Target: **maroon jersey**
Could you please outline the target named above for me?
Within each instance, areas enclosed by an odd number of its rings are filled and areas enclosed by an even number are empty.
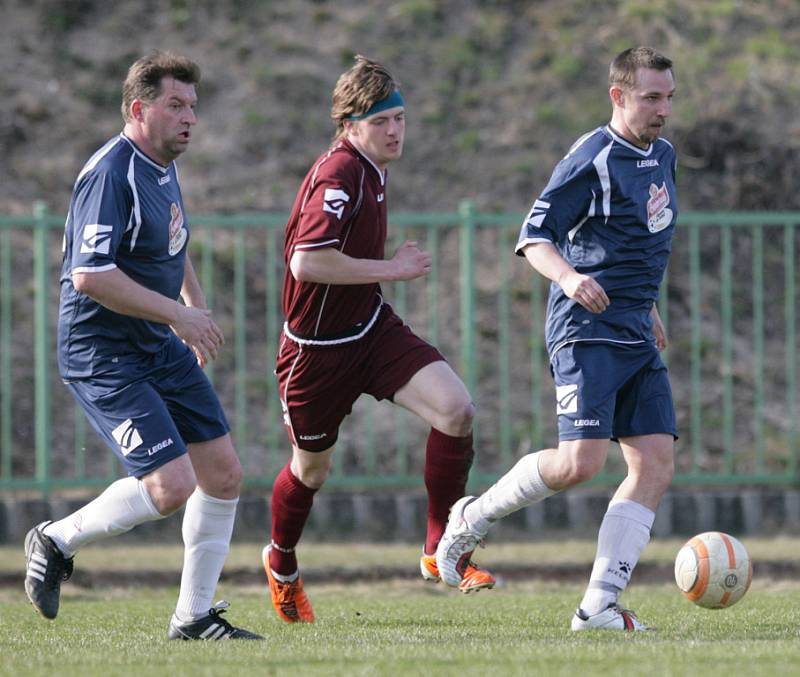
[[[290,333],[314,344],[314,338],[326,343],[331,339],[352,340],[366,331],[376,319],[381,298],[379,284],[341,285],[296,281],[288,265],[295,251],[333,246],[350,257],[361,259],[383,259],[387,230],[387,210],[385,194],[386,173],[381,171],[346,140],[340,140],[335,146],[319,158],[306,176],[298,193],[287,225],[284,249],[286,268],[282,298],[283,311]]]

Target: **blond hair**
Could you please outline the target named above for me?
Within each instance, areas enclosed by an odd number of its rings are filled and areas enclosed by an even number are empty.
[[[360,116],[369,110],[374,104],[383,100],[390,96],[394,90],[399,89],[399,84],[384,66],[361,55],[355,55],[356,64],[340,76],[333,91],[332,100],[331,117],[336,124],[335,140],[343,137],[345,132],[344,121],[352,116]]]

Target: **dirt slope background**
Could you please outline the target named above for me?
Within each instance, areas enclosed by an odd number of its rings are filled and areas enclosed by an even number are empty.
[[[213,212],[288,211],[302,176],[331,140],[330,93],[338,76],[359,52],[384,62],[403,83],[408,123],[404,157],[390,169],[389,211],[453,210],[467,197],[484,211],[525,212],[546,183],[553,166],[580,134],[608,121],[607,68],[615,53],[636,44],[650,44],[672,57],[678,90],[666,135],[678,148],[681,210],[800,210],[798,147],[800,143],[800,3],[789,0],[607,0],[476,1],[388,0],[199,1],[0,0],[0,214],[29,214],[35,200],[44,200],[52,213],[65,214],[74,178],[91,153],[123,127],[119,110],[121,83],[131,62],[154,47],[191,55],[203,68],[197,128],[189,151],[180,160],[183,192],[191,215]],[[765,408],[767,469],[787,468],[786,432],[799,413],[780,400],[787,381],[784,316],[783,235],[775,228],[764,235],[765,301],[753,298],[752,256],[757,244],[745,227],[735,235],[733,367],[720,365],[720,228],[702,234],[701,326],[703,439],[700,465],[710,472],[722,470],[721,372],[733,373],[737,467],[753,472],[755,374],[764,376],[770,400]],[[254,233],[248,243],[247,397],[249,438],[236,441],[248,453],[251,473],[269,475],[275,462],[264,457],[264,439],[270,434],[284,439],[279,420],[263,416],[272,365],[263,319],[263,237]],[[13,363],[13,474],[28,475],[33,469],[32,256],[29,237],[17,231],[14,235]],[[504,468],[494,447],[501,420],[497,414],[497,261],[511,253],[487,237],[476,256],[479,349],[476,392],[487,467]],[[691,316],[688,229],[678,229],[669,282],[671,371],[681,433],[679,468],[689,468]],[[514,446],[527,444],[532,403],[528,389],[530,269],[514,260],[511,361],[516,369],[510,415]],[[55,472],[71,476],[73,403],[54,372],[52,378]],[[455,237],[442,242],[440,299],[457,299],[459,252]],[[439,344],[449,358],[458,358],[458,305],[442,301]],[[223,237],[216,252],[218,296],[233,287],[233,245]],[[227,409],[233,410],[235,375],[231,349],[219,360],[216,385]],[[349,425],[342,435],[346,470],[362,462],[358,428]],[[759,302],[765,319],[764,366],[753,359],[753,316]],[[91,433],[86,466],[100,473],[111,456]],[[217,302],[214,312],[229,337],[239,330],[231,303]],[[51,233],[51,268],[58,270],[60,235]],[[395,463],[394,445],[386,444],[378,463]],[[418,313],[405,316],[424,327],[425,294]],[[549,397],[552,383],[543,362],[540,379]],[[399,426],[386,414],[385,429],[393,433]],[[552,426],[549,405],[542,417]]]
[[[409,111],[405,158],[392,169],[391,206],[394,210],[453,209],[461,198],[471,198],[484,210],[525,211],[546,182],[553,165],[580,133],[605,122],[610,114],[605,82],[608,62],[619,51],[636,43],[652,44],[674,59],[678,90],[668,136],[679,149],[682,209],[800,208],[800,198],[794,184],[800,128],[795,109],[800,96],[800,7],[795,1],[679,0],[569,0],[515,1],[355,0],[233,1],[144,0],[136,3],[89,0],[1,0],[0,5],[0,213],[28,213],[32,200],[43,199],[54,212],[65,212],[74,176],[92,151],[120,129],[120,85],[129,63],[152,48],[171,49],[193,56],[203,67],[197,132],[191,149],[181,161],[184,191],[193,211],[287,210],[304,171],[330,140],[330,92],[338,75],[359,52],[385,62],[403,83]]]

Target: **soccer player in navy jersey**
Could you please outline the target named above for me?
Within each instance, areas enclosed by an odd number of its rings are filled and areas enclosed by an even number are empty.
[[[468,391],[438,350],[413,334],[382,297],[380,282],[419,279],[431,270],[431,255],[408,240],[388,259],[383,258],[387,232],[387,166],[402,155],[406,106],[397,83],[382,65],[358,55],[354,66],[340,77],[333,92],[332,116],[337,128],[333,145],[312,166],[298,192],[286,230],[284,254],[286,265],[282,300],[285,319],[276,367],[284,419],[292,448],[292,457],[273,484],[271,541],[262,556],[274,606],[280,618],[288,622],[313,622],[314,614],[300,578],[295,550],[316,494],[328,475],[340,425],[362,392],[391,401],[411,411],[431,425],[426,448],[424,479],[428,494],[428,523],[420,566],[424,579],[439,581],[434,552],[445,526],[450,505],[463,494],[473,455],[472,428],[474,408]],[[494,586],[494,577],[470,562],[458,584],[463,592]]]
[[[610,439],[619,442],[629,472],[610,501],[599,531],[597,553],[588,588],[572,620],[572,629],[646,629],[634,614],[617,603],[649,538],[657,506],[673,477],[673,447],[677,429],[667,369],[658,352],[666,347],[666,335],[655,304],[668,259],[677,215],[675,149],[660,135],[670,114],[675,87],[671,60],[648,47],[635,47],[617,55],[610,67],[611,122],[580,137],[560,163],[524,222],[515,251],[552,282],[547,309],[546,340],[556,387],[559,446],[527,455],[480,497],[464,497],[454,504],[446,530],[436,553],[441,576],[450,586],[460,583],[459,562],[480,542],[494,521],[519,509],[593,477],[605,465]]]
[[[36,610],[49,620],[57,617],[61,582],[71,576],[75,552],[90,543],[125,532],[142,523],[163,518],[185,505],[182,532],[186,551],[178,602],[167,631],[169,639],[264,639],[260,636],[233,626],[221,615],[228,603],[211,601],[229,548],[242,474],[223,410],[201,366],[216,357],[224,336],[212,318],[187,252],[189,232],[175,161],[189,146],[194,126],[200,68],[186,57],[156,51],[131,65],[123,86],[122,107],[124,130],[98,150],[83,168],[76,181],[65,228],[58,333],[58,360],[61,377],[85,412],[91,424],[125,466],[128,476],[111,484],[101,495],[63,520],[43,522],[30,530],[25,541],[27,565],[25,589]]]

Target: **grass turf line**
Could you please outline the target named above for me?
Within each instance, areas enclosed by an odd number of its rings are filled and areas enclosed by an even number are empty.
[[[94,590],[64,597],[59,618],[51,623],[36,616],[21,591],[0,590],[0,616],[8,632],[0,634],[0,675],[103,675],[225,675],[229,674],[286,675],[569,675],[582,674],[683,675],[687,674],[772,675],[793,672],[800,658],[800,584],[757,581],[739,605],[724,611],[707,611],[694,606],[669,585],[633,586],[623,599],[643,620],[659,629],[652,633],[570,633],[569,621],[583,586],[512,583],[501,589],[468,596],[420,581],[377,585],[317,585],[308,589],[319,621],[312,625],[286,625],[277,619],[262,590],[221,586],[219,593],[233,603],[228,617],[235,623],[268,636],[268,642],[168,642],[164,636],[177,594],[177,589]]]

